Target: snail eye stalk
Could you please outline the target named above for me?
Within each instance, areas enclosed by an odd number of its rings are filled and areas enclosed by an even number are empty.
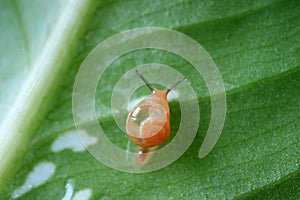
[[[137,70],[136,69],[136,73],[144,82],[152,92],[154,91],[154,87],[153,86],[149,81],[145,79],[143,75]]]
[[[169,92],[181,83],[186,80],[186,77],[181,78],[179,81],[178,81],[172,86],[166,91]]]

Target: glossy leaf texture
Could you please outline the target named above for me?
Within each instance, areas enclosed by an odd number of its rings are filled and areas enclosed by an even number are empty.
[[[35,167],[42,163],[52,163],[55,167],[55,172],[46,182],[29,190],[20,196],[21,199],[70,199],[70,182],[73,188],[73,197],[84,194],[87,199],[274,199],[300,199],[300,130],[300,3],[296,1],[181,1],[122,1],[112,0],[92,2],[92,6],[87,6],[87,12],[91,17],[80,22],[81,33],[72,39],[79,41],[73,49],[65,49],[70,53],[61,60],[68,60],[56,87],[51,88],[47,94],[46,114],[41,116],[37,112],[32,121],[33,125],[35,118],[40,119],[34,130],[24,129],[28,143],[22,143],[24,150],[20,152],[21,158],[10,163],[12,175],[5,187],[1,190],[0,199],[10,199],[17,189],[21,187]],[[72,113],[72,91],[76,74],[83,60],[98,43],[113,35],[129,29],[148,26],[164,27],[182,32],[199,42],[209,53],[217,65],[223,78],[227,92],[227,115],[224,129],[219,141],[210,154],[203,159],[198,159],[198,152],[207,129],[210,118],[210,103],[207,90],[203,81],[195,72],[191,65],[182,59],[170,54],[157,50],[141,50],[124,55],[107,70],[99,83],[95,96],[97,113],[99,117],[99,122],[109,134],[109,139],[122,148],[126,148],[127,139],[125,134],[121,134],[109,111],[111,93],[116,82],[126,71],[139,64],[154,62],[166,64],[186,75],[196,92],[201,110],[201,117],[197,137],[186,153],[171,165],[158,171],[142,174],[132,174],[116,171],[105,166],[96,160],[86,151],[69,147],[61,150],[53,150],[55,141],[60,137],[75,131]],[[33,27],[42,32],[31,31],[21,26],[6,24],[6,31],[11,29],[12,37],[22,39],[13,41],[9,46],[23,51],[20,55],[15,55],[20,59],[10,59],[11,53],[1,55],[15,68],[0,67],[6,75],[1,78],[1,106],[8,108],[12,106],[2,99],[11,98],[9,82],[16,85],[24,80],[14,80],[14,71],[21,76],[25,71],[18,62],[27,63],[29,74],[31,65],[39,55],[39,48],[44,48],[43,42],[36,44],[37,38],[34,34],[45,32],[45,27],[36,23]],[[20,1],[10,5],[5,17],[29,23],[46,16],[37,16],[36,12],[23,13],[19,11],[16,18],[14,8]],[[172,134],[178,125],[180,109],[175,102],[171,102],[171,118]],[[52,7],[49,11],[50,16],[59,15],[60,11],[56,10],[57,14],[52,13]],[[0,45],[0,52],[5,52],[5,45]],[[1,33],[5,39],[11,34]],[[52,62],[53,68],[58,67],[56,62]],[[28,9],[43,9],[31,7],[28,5]],[[37,51],[30,51],[31,47]]]

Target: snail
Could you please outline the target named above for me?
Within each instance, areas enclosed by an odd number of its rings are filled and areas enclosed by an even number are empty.
[[[151,148],[156,147],[164,142],[169,138],[170,134],[170,111],[167,96],[169,92],[182,82],[186,80],[186,77],[184,77],[178,81],[172,86],[168,89],[162,90],[157,89],[150,83],[136,70],[136,74],[141,78],[148,87],[151,90],[152,94],[144,99],[136,105],[134,107],[129,113],[126,122],[126,130],[127,134],[131,141],[142,149],[138,152],[137,163],[141,164],[145,163],[147,154]]]

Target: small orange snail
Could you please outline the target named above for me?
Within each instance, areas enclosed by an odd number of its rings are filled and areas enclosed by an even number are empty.
[[[161,144],[169,138],[170,132],[170,111],[167,99],[167,96],[170,91],[182,82],[186,80],[186,77],[184,77],[178,81],[171,87],[165,90],[158,90],[152,85],[136,70],[137,75],[141,78],[152,92],[152,95],[145,98],[132,109],[128,115],[126,123],[126,131],[130,139],[137,145],[141,148],[137,160],[138,163],[143,164],[146,158],[145,154],[149,152],[151,147],[155,147]]]

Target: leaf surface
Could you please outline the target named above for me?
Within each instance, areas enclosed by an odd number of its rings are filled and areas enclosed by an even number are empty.
[[[58,86],[47,94],[54,97],[45,105],[47,109],[46,116],[42,117],[34,132],[28,135],[28,143],[22,152],[22,159],[9,183],[5,188],[0,199],[9,199],[17,188],[21,187],[35,167],[44,162],[49,162],[55,165],[55,173],[45,183],[30,190],[21,196],[20,199],[60,199],[67,195],[71,184],[74,195],[84,191],[93,199],[255,199],[299,199],[300,135],[300,103],[300,61],[300,3],[296,1],[187,1],[164,1],[162,2],[132,1],[128,2],[117,1],[94,2],[87,10],[93,16],[87,21],[82,21],[81,29],[84,33],[74,51],[61,59],[71,61],[63,72],[64,78],[57,82]],[[126,148],[127,136],[122,135],[109,114],[110,98],[115,84],[126,71],[139,64],[153,62],[166,64],[186,75],[196,92],[201,110],[201,119],[197,136],[190,148],[181,158],[167,167],[158,171],[142,174],[130,174],[116,171],[105,166],[96,160],[86,151],[75,151],[69,148],[58,151],[53,151],[53,144],[61,136],[75,131],[72,113],[72,91],[76,74],[82,61],[97,44],[116,33],[133,28],[148,26],[160,26],[180,31],[196,40],[206,49],[216,63],[222,75],[227,92],[227,114],[224,130],[218,143],[211,153],[203,159],[198,159],[198,152],[209,124],[211,107],[207,90],[203,81],[188,62],[162,51],[154,50],[142,50],[124,55],[107,70],[99,83],[96,93],[96,108],[100,123],[106,131],[112,133],[107,137],[122,148]],[[35,44],[27,38],[15,43],[24,51],[20,57],[23,63],[33,63],[40,51],[33,52],[29,51]],[[178,126],[180,109],[175,102],[171,102],[172,135]],[[10,32],[24,37],[31,32],[19,26]],[[11,64],[16,66],[16,71],[22,73],[19,62],[13,60]],[[7,11],[8,15],[14,16],[14,11]],[[7,92],[9,87],[3,86],[3,91]],[[35,18],[36,14],[31,12],[31,17]],[[50,65],[61,67],[54,62]],[[5,69],[7,74],[14,73]],[[73,40],[79,39],[79,33]],[[44,48],[42,41],[39,48]],[[31,20],[20,17],[27,22]],[[14,80],[7,77],[8,82]],[[49,74],[55,73],[50,70]]]

